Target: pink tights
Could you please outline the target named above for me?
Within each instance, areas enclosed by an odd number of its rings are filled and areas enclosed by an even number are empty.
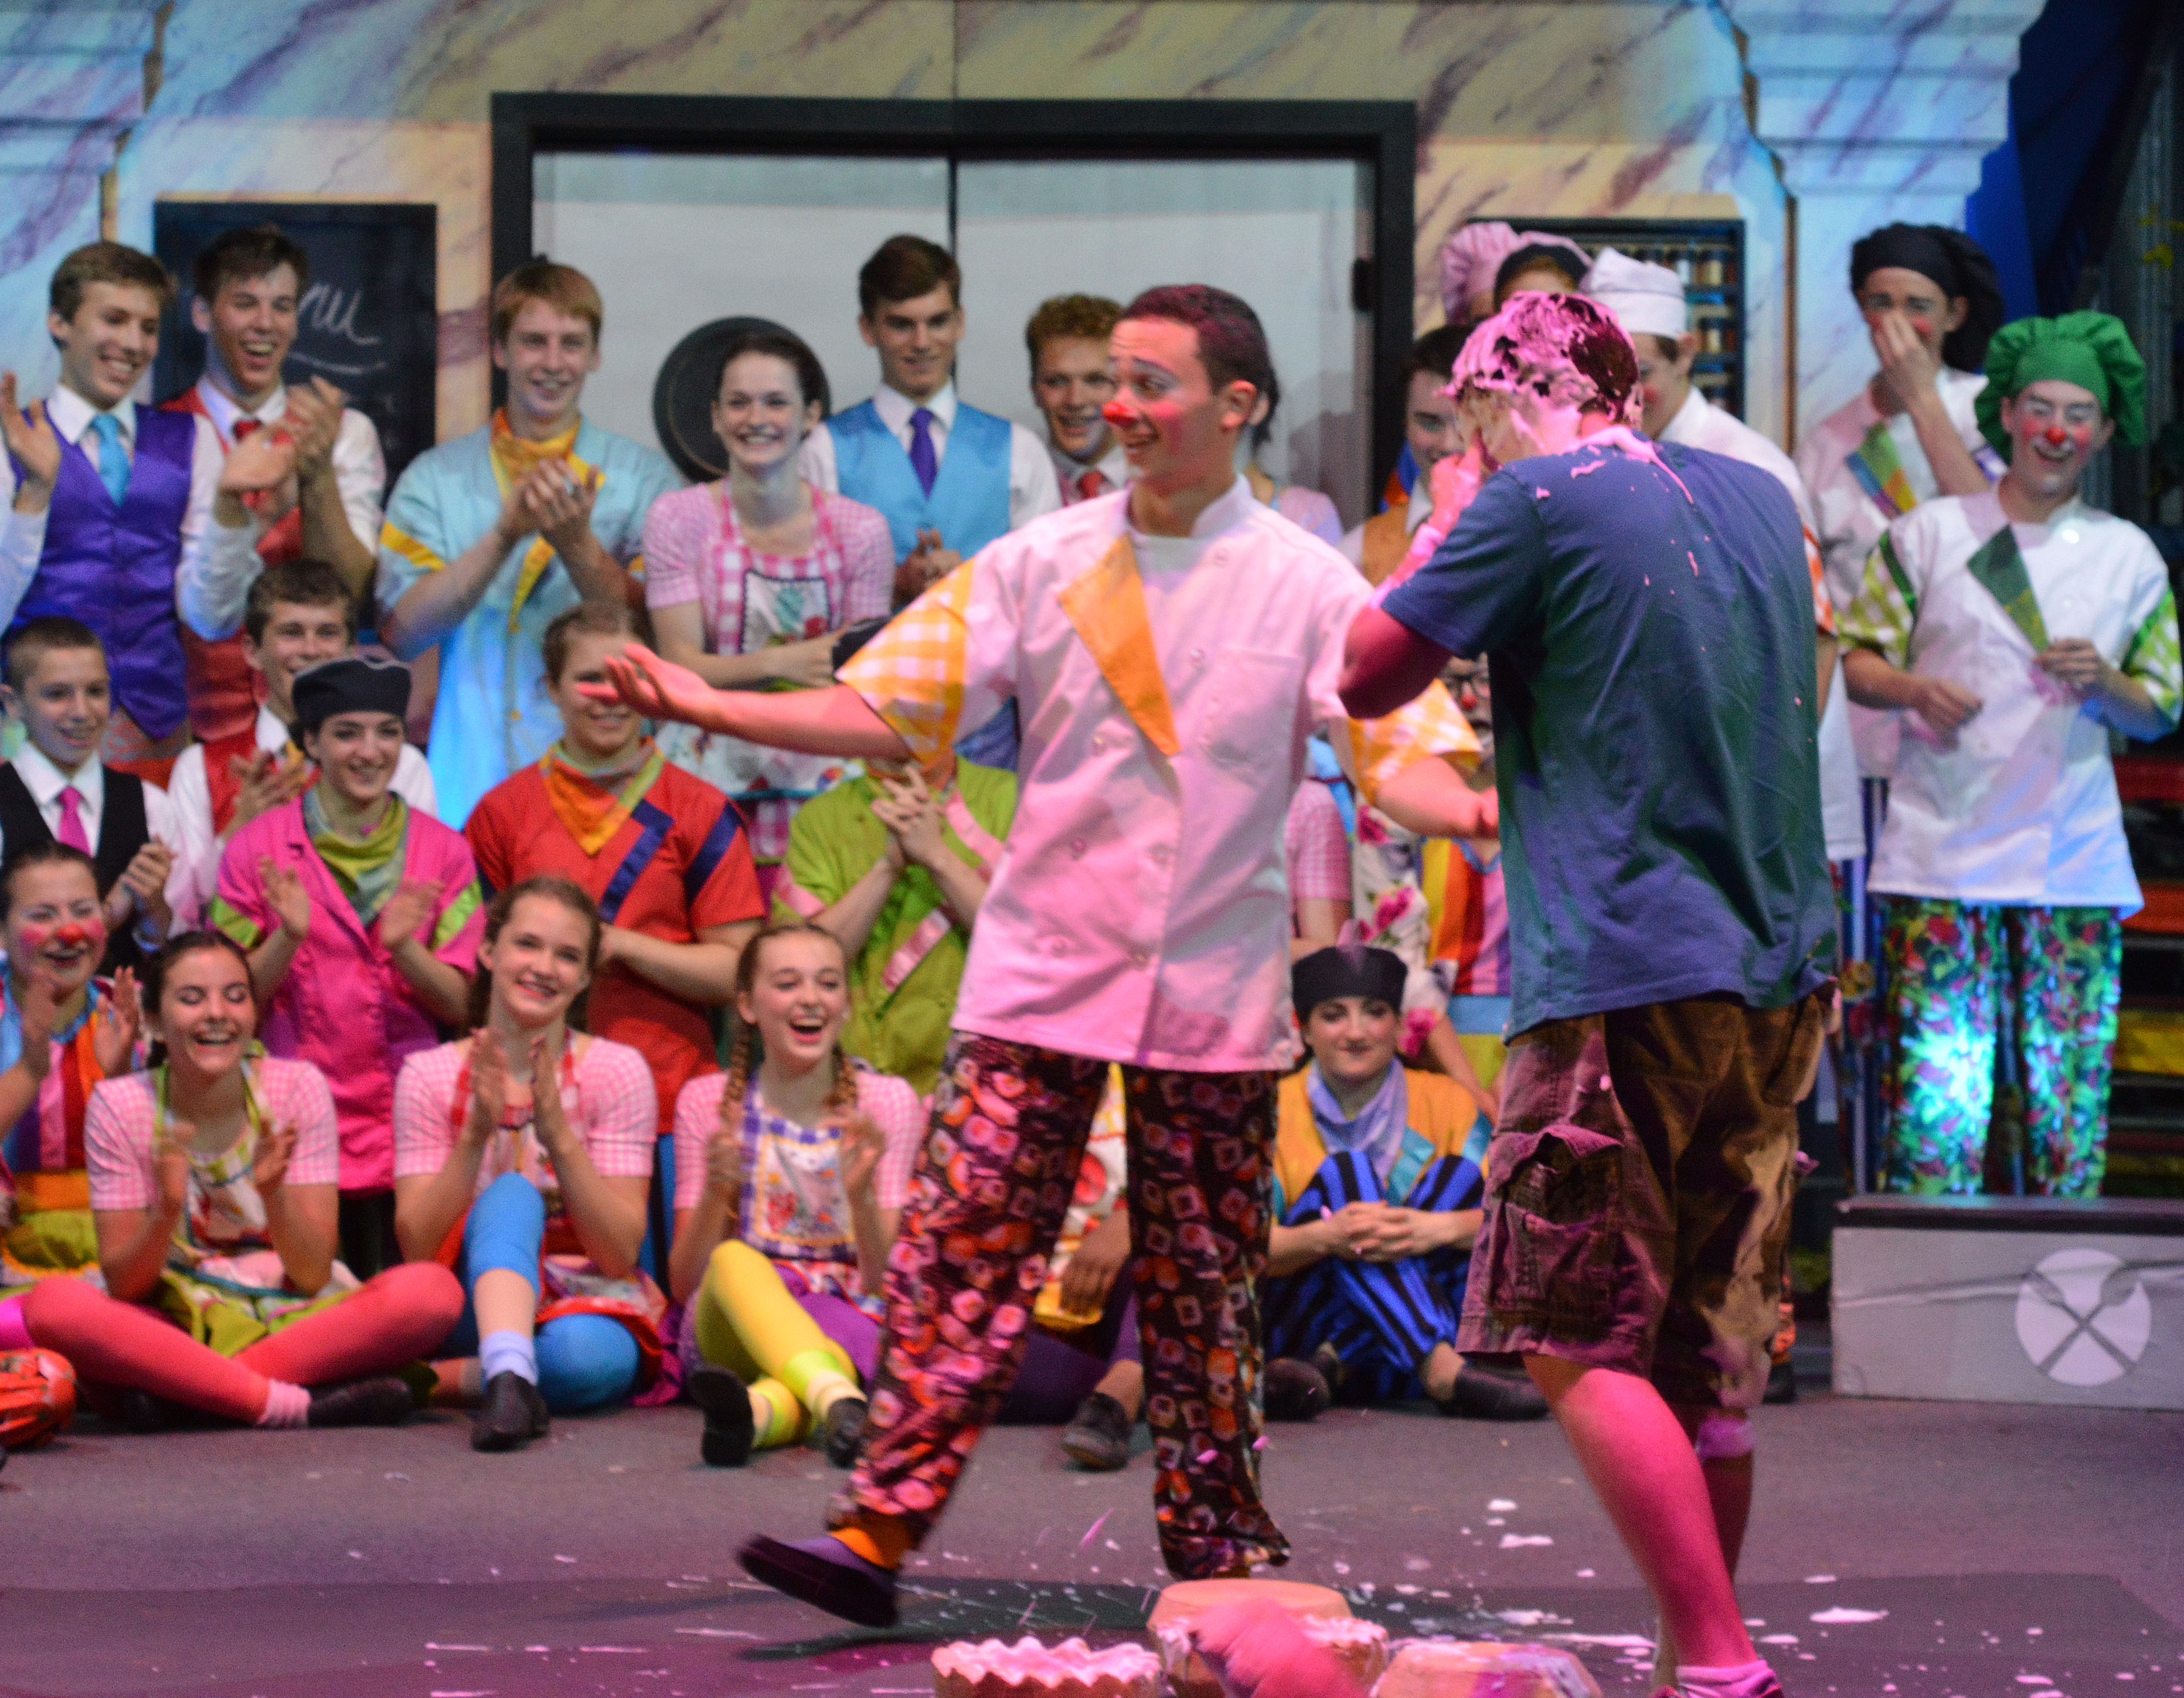
[[[465,1296],[452,1272],[435,1263],[407,1263],[385,1271],[337,1305],[291,1324],[229,1359],[195,1340],[149,1308],[116,1300],[75,1278],[42,1281],[23,1300],[23,1320],[36,1344],[66,1356],[87,1383],[143,1390],[200,1411],[239,1422],[255,1422],[265,1411],[271,1380],[309,1387],[384,1372],[430,1355],[460,1317]]]

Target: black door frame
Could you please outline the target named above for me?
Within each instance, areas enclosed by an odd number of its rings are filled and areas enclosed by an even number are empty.
[[[1373,315],[1368,389],[1371,447],[1368,511],[1402,450],[1406,376],[1412,322],[1416,111],[1411,103],[1347,101],[873,100],[624,94],[495,93],[492,97],[492,273],[497,279],[532,255],[533,156],[543,151],[643,148],[686,152],[946,155],[952,159],[1065,159],[1349,158],[1370,167],[1370,253],[1353,276],[1352,306]]]

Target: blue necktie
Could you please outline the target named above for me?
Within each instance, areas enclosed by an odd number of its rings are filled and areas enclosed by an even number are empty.
[[[920,406],[911,415],[912,438],[909,452],[911,462],[924,493],[929,496],[936,479],[938,468],[937,455],[931,432],[934,415],[928,409]]]
[[[117,507],[124,501],[131,477],[131,462],[120,443],[120,423],[112,414],[95,414],[90,426],[98,438],[98,465],[100,479]]]

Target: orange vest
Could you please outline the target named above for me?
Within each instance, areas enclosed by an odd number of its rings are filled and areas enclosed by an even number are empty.
[[[1412,535],[1407,527],[1407,505],[1400,503],[1367,521],[1362,530],[1360,569],[1369,583],[1379,586],[1397,569],[1408,552]]]
[[[1309,1104],[1309,1066],[1286,1076],[1279,1089],[1275,1159],[1277,1176],[1284,1198],[1292,1203],[1303,1194],[1329,1154]],[[1406,1069],[1409,1129],[1433,1144],[1435,1159],[1461,1155],[1479,1115],[1479,1106],[1468,1092],[1442,1074]]]

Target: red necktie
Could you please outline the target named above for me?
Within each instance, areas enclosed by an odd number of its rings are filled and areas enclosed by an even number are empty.
[[[1095,498],[1103,493],[1106,487],[1106,481],[1101,471],[1095,468],[1082,473],[1076,484],[1079,499],[1087,500]]]
[[[68,785],[59,793],[61,816],[56,837],[59,843],[88,855],[93,852],[81,816],[82,797],[75,786]]]
[[[262,427],[263,421],[254,417],[245,416],[237,418],[231,433],[234,441],[238,443]]]

